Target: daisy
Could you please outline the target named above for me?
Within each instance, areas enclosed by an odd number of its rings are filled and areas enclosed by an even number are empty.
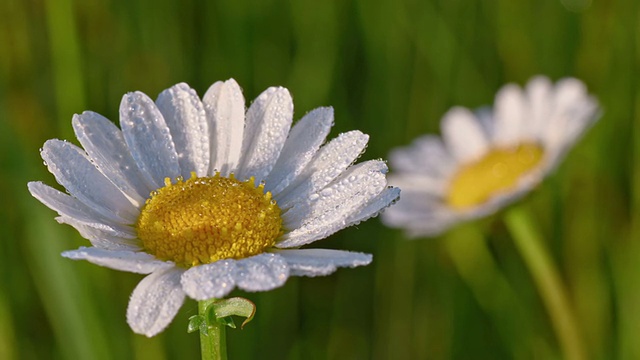
[[[389,159],[394,172],[390,177],[390,183],[403,189],[403,199],[383,215],[384,224],[405,229],[409,236],[436,236],[456,223],[485,216],[494,212],[524,195],[537,185],[560,161],[585,130],[597,119],[598,109],[597,101],[588,95],[584,83],[572,78],[563,79],[554,85],[545,77],[536,77],[529,81],[524,90],[513,84],[506,85],[497,93],[494,109],[481,109],[474,113],[465,108],[453,107],[441,121],[442,138],[432,135],[428,135],[418,138],[409,146],[392,150]]]
[[[73,129],[83,149],[68,142],[54,139],[44,143],[41,154],[49,170],[69,194],[61,192],[40,182],[27,184],[32,195],[59,214],[58,222],[71,225],[90,241],[92,246],[64,252],[63,256],[123,271],[148,274],[133,291],[127,311],[127,320],[134,332],[151,337],[163,330],[172,320],[187,296],[199,301],[224,297],[236,287],[248,291],[266,291],[282,286],[289,276],[317,276],[330,274],[340,267],[352,267],[370,264],[372,255],[338,250],[298,248],[377,215],[399,197],[399,189],[387,187],[385,162],[377,160],[352,165],[366,147],[368,136],[358,131],[347,132],[322,145],[333,123],[333,108],[318,108],[308,113],[291,128],[293,112],[292,98],[286,88],[272,87],[263,92],[245,112],[244,97],[238,84],[233,79],[213,84],[202,99],[186,84],[178,84],[162,92],[155,102],[141,92],[128,93],[123,97],[120,108],[120,129],[100,114],[88,112],[73,116]]]

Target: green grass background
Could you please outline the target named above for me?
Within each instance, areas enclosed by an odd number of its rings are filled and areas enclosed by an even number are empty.
[[[38,150],[48,138],[73,139],[71,115],[90,109],[117,121],[119,101],[126,91],[141,90],[152,96],[178,82],[187,82],[202,95],[214,81],[235,77],[249,101],[270,85],[283,85],[293,93],[296,119],[315,107],[333,105],[337,119],[330,137],[355,128],[372,135],[365,159],[384,158],[391,147],[406,144],[419,134],[438,131],[439,118],[453,105],[475,107],[491,103],[496,90],[505,82],[525,83],[532,75],[545,74],[555,79],[570,75],[583,79],[602,105],[605,114],[571,152],[560,168],[523,202],[537,222],[567,288],[590,359],[640,359],[640,79],[640,2],[629,0],[443,0],[244,1],[0,0],[0,233],[0,359],[198,359],[198,335],[186,333],[187,318],[197,312],[197,304],[189,299],[166,331],[151,340],[132,333],[124,319],[130,293],[141,277],[59,257],[61,251],[89,244],[72,229],[54,222],[54,213],[27,194],[27,180],[55,181],[42,164]],[[374,253],[374,263],[368,267],[342,270],[327,278],[291,278],[284,287],[265,293],[232,293],[255,301],[259,311],[246,329],[228,331],[230,359],[560,359],[562,355],[547,312],[499,214],[455,230],[439,238],[405,241],[399,231],[386,229],[375,218],[313,245]]]

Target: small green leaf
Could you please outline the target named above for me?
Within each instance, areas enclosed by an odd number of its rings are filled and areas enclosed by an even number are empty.
[[[189,318],[188,327],[188,333],[191,333],[196,331],[201,330],[203,323],[206,326],[205,321],[204,317],[200,315],[194,315]]]
[[[205,321],[203,321],[199,329],[201,334],[204,334],[204,336],[209,336],[209,324]]]
[[[213,300],[204,306],[204,312],[199,315],[190,316],[188,324],[188,332],[191,333],[199,330],[203,334],[207,335],[211,327],[221,324],[236,329],[236,324],[231,316],[240,316],[245,318],[241,326],[242,329],[246,324],[252,320],[256,312],[256,308],[254,303],[244,298],[235,297],[230,299]]]
[[[230,316],[239,316],[247,318],[242,322],[241,328],[243,328],[246,324],[252,320],[255,314],[256,308],[254,303],[247,299],[239,297],[233,297],[235,298],[223,299],[212,303],[207,310],[209,314],[219,321],[222,319],[227,318],[230,320],[224,320],[222,323],[228,326],[235,328],[235,324],[231,325],[232,321]],[[213,314],[210,313],[213,308]]]
[[[230,317],[226,317],[220,318],[219,317],[218,322],[224,325],[235,329],[236,327],[235,323],[232,317],[228,316]]]

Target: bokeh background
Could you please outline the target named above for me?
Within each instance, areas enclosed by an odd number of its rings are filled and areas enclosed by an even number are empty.
[[[293,93],[296,119],[315,107],[333,105],[337,120],[330,136],[356,128],[372,136],[364,159],[384,158],[391,147],[407,144],[418,134],[438,131],[440,117],[454,104],[472,108],[491,103],[496,90],[507,81],[523,84],[535,74],[545,74],[556,80],[567,75],[581,78],[601,103],[605,114],[569,154],[562,166],[522,203],[533,216],[565,285],[590,359],[640,359],[640,345],[640,3],[635,0],[395,0],[286,1],[56,0],[0,0],[0,231],[0,359],[195,359],[200,356],[198,334],[186,334],[187,317],[197,313],[197,304],[189,299],[166,332],[151,339],[131,333],[124,316],[130,293],[141,277],[59,257],[61,251],[88,244],[72,228],[54,222],[54,213],[28,195],[27,180],[55,181],[42,164],[38,150],[49,137],[75,141],[71,126],[71,115],[90,109],[117,121],[119,102],[124,92],[140,90],[152,96],[178,82],[187,82],[202,95],[214,81],[235,77],[249,101],[270,85],[283,85]],[[500,214],[431,239],[405,240],[399,231],[384,228],[377,218],[349,228],[315,245],[374,253],[374,263],[369,267],[341,270],[327,278],[291,278],[284,287],[265,293],[232,293],[253,300],[259,309],[255,318],[244,330],[228,330],[230,359],[558,359],[563,357],[544,304]]]

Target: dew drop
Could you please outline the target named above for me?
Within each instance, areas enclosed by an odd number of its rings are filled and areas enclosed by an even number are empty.
[[[331,196],[333,193],[333,189],[329,188],[326,188],[322,190],[321,193],[322,196]]]

